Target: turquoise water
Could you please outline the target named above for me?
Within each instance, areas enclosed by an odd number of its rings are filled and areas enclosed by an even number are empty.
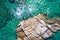
[[[20,8],[20,11],[23,11],[22,13],[20,13],[21,15],[18,15],[15,12],[16,16],[15,17],[19,18],[19,16],[25,17],[26,18],[25,16],[26,16],[26,14],[31,15],[33,16],[36,15],[40,13],[40,14],[47,14],[47,16],[46,16],[48,19],[50,19],[55,17],[60,17],[60,11],[59,10],[60,10],[60,0],[24,0],[24,1],[22,1],[22,4],[17,5],[20,6],[21,8]],[[21,7],[21,5],[24,5]],[[23,15],[23,16],[22,15]]]
[[[13,1],[12,4],[10,0],[0,0],[0,40],[12,40],[16,40],[17,37],[16,32],[16,28],[20,21],[27,19],[31,17],[40,13],[41,14],[46,15],[46,18],[50,19],[56,17],[60,17],[60,0],[22,0],[22,2],[18,2],[21,0],[17,1]],[[18,8],[19,8],[19,9],[18,10]],[[3,39],[3,38],[4,38],[5,39]]]

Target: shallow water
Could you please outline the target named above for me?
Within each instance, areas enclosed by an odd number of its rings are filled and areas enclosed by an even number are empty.
[[[15,30],[18,24],[19,24],[19,21],[27,19],[35,15],[36,15],[40,13],[41,14],[45,15],[47,19],[51,19],[55,17],[57,18],[57,17],[60,17],[60,0],[22,0],[22,1],[15,1],[13,0],[13,2],[10,1],[9,0],[0,0],[0,36],[1,38],[0,39],[2,40],[3,39],[3,40],[8,40],[9,39],[9,40],[16,40],[13,38],[16,37],[16,35],[14,37],[13,34],[17,34],[15,33],[16,31]],[[9,35],[9,38],[6,36],[6,34]],[[8,32],[9,30],[11,30],[10,32]],[[6,32],[6,34],[3,34],[4,33]],[[12,36],[10,37],[11,34]],[[17,19],[16,21],[15,19]],[[7,28],[6,30],[5,28]],[[3,39],[4,36],[4,39]],[[12,25],[12,24],[14,24]],[[12,32],[12,31],[14,31]],[[14,23],[15,23],[15,24]],[[9,25],[8,25],[9,24]],[[12,29],[12,30],[11,29]],[[8,31],[7,30],[8,30]],[[13,33],[14,32],[14,33]],[[9,33],[9,34],[8,33]],[[1,34],[2,34],[2,35]],[[2,37],[1,36],[2,36]]]

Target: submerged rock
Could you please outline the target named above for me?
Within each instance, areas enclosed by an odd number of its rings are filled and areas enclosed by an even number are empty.
[[[11,3],[15,3],[15,0],[9,0],[10,2]]]
[[[54,24],[55,23],[51,20],[47,20],[46,23],[50,24]]]
[[[44,39],[49,37],[55,32],[59,29],[60,29],[60,27],[58,23],[54,23],[54,22],[49,20],[49,21],[46,22],[45,17],[43,15],[39,14],[39,15],[33,17],[26,20],[24,20],[21,22],[20,23],[18,26],[20,27],[17,28],[17,33],[19,37],[20,38],[26,40],[44,40]],[[22,32],[20,35],[21,30]],[[21,26],[19,26],[19,25],[20,25]],[[54,25],[55,25],[55,26],[54,27]]]
[[[52,20],[56,23],[60,24],[60,18],[55,18]]]

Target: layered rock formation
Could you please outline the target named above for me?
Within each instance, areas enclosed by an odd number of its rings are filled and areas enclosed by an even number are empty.
[[[38,14],[38,15],[33,17],[26,20],[24,20],[21,22],[20,23],[17,28],[17,32],[18,36],[17,40],[44,40],[44,39],[49,37],[58,30],[60,29],[60,25],[59,24],[55,22],[54,24],[54,22],[50,20],[46,20],[44,16],[40,14]]]

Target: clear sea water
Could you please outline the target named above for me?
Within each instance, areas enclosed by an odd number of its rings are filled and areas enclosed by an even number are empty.
[[[20,21],[25,20],[23,19],[27,19],[31,17],[40,13],[41,14],[45,15],[47,19],[53,19],[55,17],[59,17],[60,19],[60,0],[21,0],[23,1],[20,0],[16,1],[18,0],[13,1],[15,0],[0,0],[0,40],[16,40],[17,36],[16,32],[16,28]]]

